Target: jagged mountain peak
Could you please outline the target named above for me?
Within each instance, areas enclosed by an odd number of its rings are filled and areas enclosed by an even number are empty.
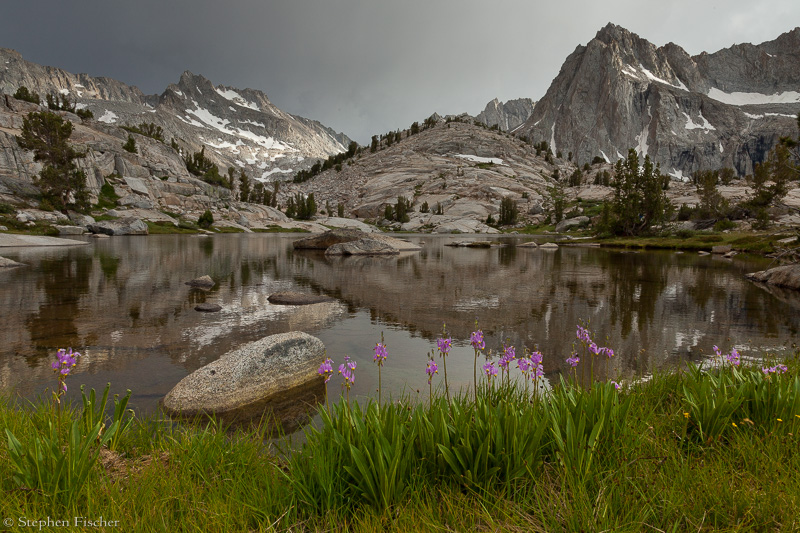
[[[568,56],[546,94],[537,104],[531,117],[514,133],[527,136],[537,142],[545,140],[557,151],[572,151],[580,162],[591,161],[596,155],[612,162],[634,147],[641,155],[648,155],[675,177],[684,177],[697,169],[733,167],[742,175],[751,173],[754,163],[761,161],[780,136],[796,133],[793,117],[800,109],[800,46],[792,46],[800,36],[800,31],[794,30],[772,41],[758,45],[740,44],[709,54],[690,55],[675,42],[659,47],[620,26],[609,23],[585,46],[580,46]]]
[[[512,131],[522,125],[528,118],[532,114],[535,102],[528,98],[522,98],[508,101],[504,103],[496,98],[487,103],[483,111],[475,119],[489,126],[497,126],[504,131]]]
[[[98,122],[110,125],[137,126],[147,122],[161,126],[166,141],[175,140],[183,153],[191,153],[206,147],[206,153],[223,171],[231,167],[243,169],[256,179],[271,180],[279,176],[289,176],[321,159],[342,151],[350,140],[344,135],[336,132],[315,121],[284,112],[272,104],[263,92],[252,89],[240,89],[223,85],[215,86],[207,77],[185,70],[175,84],[170,84],[161,95],[145,95],[137,88],[109,78],[93,77],[83,74],[76,75],[57,68],[43,66],[24,60],[18,52],[0,48],[0,91],[10,95],[23,85],[44,97],[48,93],[63,94],[80,107],[90,109]]]

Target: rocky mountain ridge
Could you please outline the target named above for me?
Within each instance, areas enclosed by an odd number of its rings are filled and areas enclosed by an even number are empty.
[[[251,89],[242,90],[221,85],[215,87],[208,79],[187,71],[182,74],[177,84],[170,84],[161,95],[145,95],[137,88],[109,78],[70,73],[58,68],[39,65],[25,60],[14,50],[0,48],[0,92],[11,96],[21,85],[40,95],[43,101],[46,94],[64,95],[80,109],[91,110],[97,122],[117,126],[137,126],[149,122],[161,127],[166,141],[175,140],[182,154],[192,154],[207,145],[206,155],[220,166],[222,172],[231,167],[245,170],[251,178],[269,181],[279,175],[291,175],[299,169],[309,167],[315,161],[343,151],[351,139],[315,121],[284,112],[272,104],[263,92]]]
[[[514,133],[538,141],[547,141],[554,151],[569,152],[581,163],[600,156],[612,162],[626,154],[630,147],[660,163],[663,170],[676,178],[685,178],[695,170],[732,167],[742,176],[752,173],[754,163],[762,161],[781,136],[796,134],[796,114],[800,109],[800,27],[760,45],[739,44],[717,52],[691,56],[673,42],[659,48],[624,28],[609,23],[585,46],[579,46],[568,56],[544,97],[538,101],[531,116]]]
[[[495,126],[499,127],[502,131],[513,131],[524,123],[531,116],[536,102],[528,98],[522,98],[508,101],[504,103],[495,98],[487,104],[484,110],[477,115],[476,119],[490,127]]]

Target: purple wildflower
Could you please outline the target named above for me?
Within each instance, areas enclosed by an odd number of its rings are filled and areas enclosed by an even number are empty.
[[[595,356],[601,353],[602,349],[594,342],[590,342],[589,345],[589,351]]]
[[[621,389],[621,385],[615,381],[614,382],[613,380],[609,382],[614,386],[616,390],[620,390]]]
[[[741,361],[740,359],[740,355],[734,347],[726,357],[729,363],[735,366],[736,366],[740,365]]]
[[[377,343],[374,352],[373,361],[378,362],[376,363],[381,367],[388,356],[388,351],[386,345],[382,343]]]
[[[333,362],[330,358],[326,358],[320,366],[318,370],[318,374],[325,377],[324,382],[326,384],[328,383],[333,372],[332,362]]]
[[[571,367],[575,368],[578,364],[580,362],[580,358],[579,358],[577,353],[573,351],[571,355],[571,357],[567,358],[566,361]]]
[[[714,344],[713,349],[717,357],[721,357],[722,355],[720,350],[718,346]]]
[[[487,362],[481,367],[487,376],[488,380],[491,382],[492,378],[496,377],[498,372],[497,368],[495,367],[493,362]]]
[[[582,342],[588,344],[592,342],[591,338],[591,334],[588,329],[578,325],[576,332],[576,338]]]
[[[508,371],[508,364],[516,358],[514,346],[504,346],[504,350],[503,354],[499,360],[498,364],[503,371]]]
[[[788,372],[788,367],[783,364],[779,364],[772,367],[763,367],[762,371],[766,376],[772,373],[781,374]]]
[[[449,352],[452,346],[452,338],[439,338],[437,341],[437,345],[440,355],[446,356]]]
[[[523,374],[527,374],[532,368],[532,362],[530,358],[523,357],[519,359],[518,358],[517,363],[518,367]]]
[[[482,330],[478,330],[471,333],[471,337],[470,341],[473,348],[477,350],[481,351],[485,349],[485,343]]]
[[[428,360],[426,368],[426,373],[428,376],[428,383],[430,384],[432,380],[434,374],[438,374],[438,366],[435,361],[431,359],[432,360]]]
[[[602,347],[602,351],[609,359],[613,357],[614,357],[615,353],[613,349],[608,347],[604,347],[603,349]]]
[[[345,356],[345,362],[339,365],[338,372],[343,375],[344,380],[344,384],[349,390],[354,383],[355,375],[354,371],[355,371],[357,363],[355,361],[351,361],[349,356]]]

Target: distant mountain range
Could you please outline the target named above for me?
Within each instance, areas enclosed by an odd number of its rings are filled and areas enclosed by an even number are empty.
[[[569,151],[581,165],[599,155],[611,163],[626,154],[628,148],[635,148],[640,155],[648,155],[661,165],[663,171],[677,178],[685,177],[695,170],[733,167],[741,175],[752,174],[753,163],[762,161],[781,136],[797,134],[796,116],[800,108],[800,27],[760,45],[738,44],[711,54],[707,53],[691,56],[673,42],[660,48],[619,26],[608,24],[585,46],[579,46],[566,60],[544,96],[537,102],[530,118],[513,132],[537,142],[545,141],[566,156]]]
[[[206,146],[206,155],[220,165],[223,174],[228,167],[244,168],[251,177],[268,181],[277,176],[290,177],[298,170],[310,166],[317,160],[344,151],[350,141],[348,137],[312,120],[287,113],[274,106],[263,92],[251,89],[242,90],[221,85],[215,86],[203,76],[184,71],[177,84],[170,84],[161,95],[145,95],[137,88],[109,78],[70,73],[58,68],[43,66],[25,60],[14,50],[0,48],[0,92],[12,95],[21,85],[39,94],[44,102],[45,94],[64,95],[79,107],[92,110],[95,120],[109,125],[130,126],[152,123],[161,127],[168,143],[174,138],[183,153],[192,153]]]

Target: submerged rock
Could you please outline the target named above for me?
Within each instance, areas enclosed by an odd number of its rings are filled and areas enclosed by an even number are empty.
[[[306,305],[333,301],[333,299],[322,295],[315,295],[290,291],[285,291],[272,294],[268,298],[268,302],[275,305]]]
[[[223,355],[217,360],[197,370],[180,381],[161,402],[168,414],[185,417],[212,416],[225,423],[240,424],[264,417],[274,416],[278,421],[293,423],[304,418],[306,411],[315,405],[298,401],[298,395],[322,388],[322,381],[317,374],[317,370],[325,355],[325,345],[317,338],[302,332],[290,332],[270,336],[244,345]]]
[[[222,307],[220,305],[211,303],[201,303],[196,305],[194,309],[199,312],[217,312],[221,311]]]
[[[200,277],[184,283],[190,286],[196,288],[207,290],[212,288],[216,284],[211,277],[206,275]]]
[[[0,268],[12,268],[16,267],[25,266],[25,264],[17,262],[7,258],[1,257],[0,258]]]
[[[745,277],[751,280],[789,289],[800,290],[800,264],[792,264],[790,265],[785,265],[758,272],[746,274]]]

